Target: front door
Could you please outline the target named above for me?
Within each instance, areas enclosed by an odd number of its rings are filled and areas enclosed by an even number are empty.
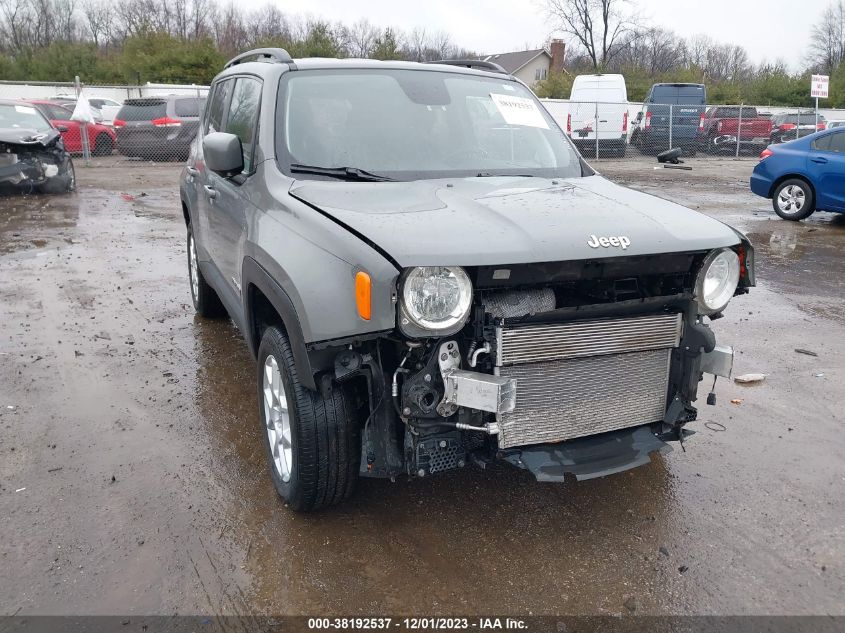
[[[845,130],[820,137],[814,141],[811,149],[807,157],[807,170],[816,183],[817,209],[828,210],[845,211]]]
[[[61,133],[67,152],[82,152],[81,123],[71,120],[72,111],[57,105],[44,104],[42,107],[54,126],[58,128],[63,126],[67,130]]]
[[[260,80],[252,76],[240,76],[234,79],[234,84],[223,124],[223,131],[237,136],[241,141],[244,167],[242,173],[227,179],[215,174],[208,173],[204,194],[209,197],[208,211],[211,257],[217,265],[226,282],[239,297],[241,292],[241,263],[243,259],[246,236],[246,214],[251,205],[251,191],[254,185],[254,141],[257,137],[258,116],[260,108],[262,85]]]
[[[214,236],[211,230],[211,215],[217,201],[218,177],[207,169],[203,157],[202,143],[199,142],[196,151],[197,158],[193,166],[194,171],[191,175],[195,183],[197,216],[195,219],[194,234],[197,241],[198,255],[201,262],[209,262],[216,271],[220,272],[220,263],[211,257],[214,250]],[[215,132],[222,132],[234,79],[227,79],[212,86],[202,130],[202,135]]]

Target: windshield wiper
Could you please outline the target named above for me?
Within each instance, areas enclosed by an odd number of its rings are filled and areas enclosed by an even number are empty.
[[[371,182],[388,181],[393,181],[394,179],[363,170],[355,167],[328,167],[297,164],[295,163],[290,166],[291,173],[302,173],[320,175],[351,181],[367,181]]]
[[[483,177],[534,177],[534,174],[496,174],[488,172],[480,172],[475,176],[480,178]]]

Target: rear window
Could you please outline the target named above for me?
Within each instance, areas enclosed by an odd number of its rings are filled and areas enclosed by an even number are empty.
[[[744,118],[757,118],[756,108],[750,107],[741,107],[736,106],[734,107],[717,107],[714,116],[717,118],[738,118],[740,115]]]
[[[194,98],[175,99],[175,114],[179,117],[199,117],[204,103],[204,99]]]
[[[665,86],[655,86],[652,91],[652,102],[658,104],[693,105],[705,105],[706,97],[704,86],[695,85],[685,86],[667,85]]]
[[[781,115],[775,118],[776,125],[790,124],[809,125],[816,125],[816,116],[813,112],[808,114],[801,114],[800,116],[792,115]],[[818,123],[824,123],[826,118],[820,114],[818,117]]]
[[[125,103],[121,108],[116,118],[126,121],[151,121],[155,119],[162,118],[167,115],[166,106],[166,102],[162,100],[132,100]]]

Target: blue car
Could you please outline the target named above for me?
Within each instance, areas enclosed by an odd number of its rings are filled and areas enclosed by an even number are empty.
[[[750,179],[750,189],[757,195],[772,199],[775,213],[782,218],[795,221],[805,219],[817,209],[845,213],[845,127],[818,132],[790,142],[770,146],[763,151]]]

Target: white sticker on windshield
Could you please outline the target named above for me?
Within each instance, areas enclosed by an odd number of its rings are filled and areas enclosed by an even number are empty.
[[[20,106],[16,105],[15,108],[16,112],[25,114],[34,115],[36,112],[35,108],[31,107],[24,106]]]
[[[507,124],[549,129],[548,125],[542,114],[532,99],[528,98],[493,93],[489,93],[491,98]]]

